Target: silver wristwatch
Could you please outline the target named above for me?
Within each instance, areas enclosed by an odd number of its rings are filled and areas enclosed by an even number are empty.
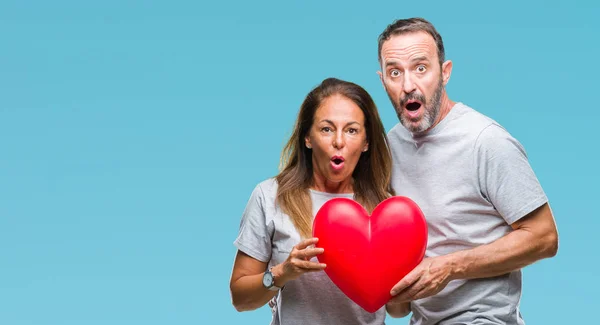
[[[272,272],[271,271],[272,267],[266,271],[265,272],[263,276],[263,281],[262,279],[263,286],[269,290],[274,291],[279,291],[277,290],[283,289],[282,288],[275,286],[275,278]]]

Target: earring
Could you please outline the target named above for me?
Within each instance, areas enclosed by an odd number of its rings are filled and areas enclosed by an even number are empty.
[[[306,147],[309,149],[313,148],[308,144],[306,144]]]
[[[364,152],[368,151],[368,147],[367,147],[363,149],[363,153]]]

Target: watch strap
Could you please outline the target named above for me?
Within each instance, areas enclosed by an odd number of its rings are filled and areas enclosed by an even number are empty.
[[[272,268],[274,267],[272,267],[266,272],[270,273],[272,279],[272,283],[271,284],[267,289],[271,291],[278,291],[282,289],[283,289],[283,287],[279,287],[275,286],[275,277],[273,273],[272,272]]]

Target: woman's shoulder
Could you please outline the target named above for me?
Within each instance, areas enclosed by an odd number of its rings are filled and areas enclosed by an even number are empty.
[[[275,198],[277,191],[278,185],[277,180],[273,177],[274,178],[269,178],[258,183],[255,187],[254,192],[260,196],[261,196],[265,198]]]

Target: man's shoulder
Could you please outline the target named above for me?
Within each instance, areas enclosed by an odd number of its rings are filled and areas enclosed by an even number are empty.
[[[463,104],[465,107],[464,121],[463,128],[473,135],[472,139],[475,140],[476,147],[490,147],[501,148],[505,146],[511,146],[516,145],[521,148],[523,148],[518,141],[500,124],[495,120]]]
[[[456,110],[456,114],[452,122],[462,125],[460,126],[474,132],[479,132],[484,129],[493,124],[498,124],[497,122],[488,116],[471,107],[459,102],[454,108]]]

